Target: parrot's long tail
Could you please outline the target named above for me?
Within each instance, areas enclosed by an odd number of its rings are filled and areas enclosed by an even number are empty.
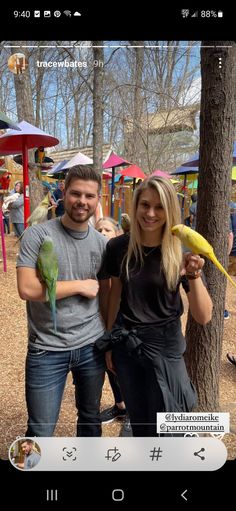
[[[56,293],[56,287],[55,282],[52,287],[49,289],[47,289],[46,298],[47,300],[47,295],[48,295],[51,311],[54,329],[54,333],[57,334],[57,329],[56,310],[56,297],[55,299]]]
[[[52,303],[50,303],[51,307],[52,316],[54,328],[54,333],[57,334],[57,329],[56,312],[56,303],[55,301]]]
[[[212,255],[209,255],[209,258],[215,265],[228,279],[235,288],[236,288],[236,284],[217,259],[215,255],[214,254],[210,254]]]

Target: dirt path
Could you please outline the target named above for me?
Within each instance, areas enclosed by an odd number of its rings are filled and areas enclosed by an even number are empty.
[[[3,263],[0,261],[0,287],[1,291],[0,298],[1,313],[0,318],[1,346],[1,362],[0,372],[1,376],[0,399],[0,457],[6,458],[9,446],[18,436],[24,436],[27,418],[24,396],[24,366],[27,344],[27,329],[25,303],[19,299],[16,287],[16,279],[15,264],[18,247],[13,236],[9,234],[6,238],[7,252],[7,274],[3,273]],[[236,352],[236,343],[235,339],[236,327],[236,295],[233,287],[228,285],[226,305],[231,314],[230,320],[225,321],[225,328],[222,358],[220,384],[220,401],[221,411],[229,411],[231,415],[231,428],[232,434],[225,435],[224,441],[228,449],[229,459],[234,459],[236,455],[236,367],[227,362],[226,355],[228,351]],[[76,429],[76,415],[74,401],[74,391],[71,378],[69,376],[64,395],[60,416],[56,430],[56,436],[74,436]],[[116,421],[103,427],[103,436],[118,436],[123,423]],[[113,405],[113,399],[108,382],[106,381],[104,387],[101,405],[102,409]],[[186,314],[183,315],[183,324],[185,324]]]

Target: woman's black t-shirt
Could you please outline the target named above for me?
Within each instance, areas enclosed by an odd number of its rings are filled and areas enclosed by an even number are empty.
[[[180,282],[187,293],[189,292],[189,284],[186,277],[181,277],[175,291],[171,291],[168,289],[165,277],[161,268],[161,246],[153,247],[147,247],[143,246],[143,256],[144,262],[143,266],[132,261],[130,264],[129,281],[126,276],[125,259],[127,251],[129,239],[129,235],[123,235],[112,239],[107,243],[106,260],[106,268],[110,276],[119,277],[122,283],[122,291],[120,308],[120,312],[127,328],[143,325],[164,326],[180,317],[183,312],[183,306],[179,290]]]

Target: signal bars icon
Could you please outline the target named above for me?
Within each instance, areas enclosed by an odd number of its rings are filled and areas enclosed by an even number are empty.
[[[190,16],[193,17],[198,17],[198,11],[196,11]]]

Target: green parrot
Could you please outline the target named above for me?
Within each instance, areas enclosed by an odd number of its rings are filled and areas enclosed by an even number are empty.
[[[37,261],[37,265],[41,278],[46,285],[46,300],[50,302],[50,307],[51,309],[54,328],[54,333],[57,333],[56,316],[56,284],[58,276],[58,261],[57,256],[54,250],[53,242],[50,236],[46,236],[40,248],[38,257]]]

